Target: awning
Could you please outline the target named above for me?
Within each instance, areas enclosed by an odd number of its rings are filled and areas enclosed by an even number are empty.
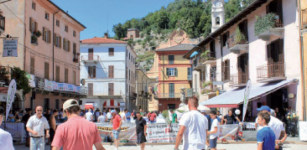
[[[198,53],[198,51],[196,51],[192,53],[190,57],[191,58],[197,55]]]
[[[93,105],[95,104],[91,103],[86,103],[85,105],[85,109],[94,109],[94,106]]]
[[[106,108],[119,108],[120,106],[120,102],[119,104],[116,100],[112,99],[109,99],[111,100],[108,100],[103,103],[103,107]]]
[[[232,107],[230,108],[238,107],[238,105],[243,103],[244,94],[245,88],[241,89],[236,89],[228,91],[218,96],[212,98],[208,100],[201,103],[201,105],[204,105],[211,108],[220,107]],[[289,79],[287,80],[286,80],[274,83],[266,84],[252,84],[252,88],[251,88],[249,97],[249,101],[251,101],[256,99],[267,95],[277,90],[289,85],[293,84],[297,82],[297,79]]]

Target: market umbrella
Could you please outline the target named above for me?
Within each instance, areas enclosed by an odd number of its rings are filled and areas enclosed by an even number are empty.
[[[187,105],[185,105],[180,107],[176,110],[187,112],[189,111],[189,109]]]
[[[212,110],[210,108],[203,105],[199,105],[197,109],[200,111],[205,110],[206,112],[210,112]]]

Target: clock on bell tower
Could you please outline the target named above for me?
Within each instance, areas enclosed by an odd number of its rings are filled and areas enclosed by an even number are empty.
[[[225,17],[224,4],[225,4],[224,0],[212,0],[212,14],[211,12],[212,18],[212,27],[211,32],[214,32],[215,31],[220,27],[225,24]]]

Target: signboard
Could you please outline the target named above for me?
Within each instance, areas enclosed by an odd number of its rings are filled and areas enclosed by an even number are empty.
[[[36,83],[36,87],[40,89],[44,89],[45,87],[45,83],[44,79],[36,77],[35,76]]]
[[[186,97],[192,97],[193,95],[193,90],[194,89],[191,88],[187,89],[187,93]]]
[[[299,139],[302,141],[307,141],[307,122],[305,121],[299,121]]]
[[[53,81],[50,81],[46,79],[45,78],[44,83],[45,81],[44,90],[49,91],[53,91]]]
[[[29,82],[29,86],[32,88],[35,88],[36,87],[35,82],[35,76],[31,74],[27,73],[26,72],[26,77],[27,77]]]
[[[74,85],[68,84],[67,85],[67,89],[65,91],[75,92],[74,91]]]
[[[81,91],[81,86],[75,86],[75,91],[73,92],[80,93]]]
[[[53,82],[53,88],[54,90],[58,90],[58,83],[54,81]]]
[[[57,89],[60,91],[65,91],[65,83],[57,83]]]
[[[18,57],[17,53],[18,39],[3,39],[3,57]]]
[[[251,82],[252,81],[248,80],[245,91],[244,95],[243,104],[243,114],[242,119],[243,117],[242,122],[244,122],[245,117],[246,113],[249,100],[249,95],[251,87]]]
[[[15,93],[16,93],[16,89],[17,85],[16,86],[16,82],[13,78],[13,81],[12,79],[9,85],[7,96],[6,111],[6,119],[4,120],[7,120],[9,113],[9,112],[11,108],[11,106],[14,101]]]

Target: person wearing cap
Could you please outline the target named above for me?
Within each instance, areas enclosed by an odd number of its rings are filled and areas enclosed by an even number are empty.
[[[105,150],[101,143],[102,139],[101,138],[97,127],[95,123],[88,121],[83,117],[79,116],[80,111],[80,107],[78,101],[74,99],[68,99],[63,105],[63,111],[64,111],[63,115],[67,116],[68,120],[64,123],[59,125],[57,128],[52,144],[52,150],[60,150],[61,147],[63,147],[63,150],[91,150],[93,145],[94,145],[97,150]]]
[[[283,144],[287,137],[287,134],[285,133],[285,129],[282,122],[278,119],[275,117],[271,115],[271,111],[270,107],[264,105],[257,109],[260,112],[262,112],[270,114],[270,120],[268,124],[268,125],[273,131],[275,135],[275,139],[277,146],[276,144],[275,149],[283,150],[282,149],[281,144]],[[263,128],[262,127],[258,127],[257,129],[257,123],[258,117],[257,117],[255,122],[255,127],[258,131]]]
[[[112,119],[113,125],[113,135],[115,146],[116,147],[115,150],[118,150],[119,141],[119,137],[120,129],[122,124],[122,120],[120,116],[117,114],[116,110],[111,110]]]
[[[45,146],[45,137],[44,132],[46,129],[46,138],[48,138],[50,137],[49,132],[49,124],[47,120],[43,115],[43,109],[41,106],[37,106],[36,109],[36,114],[35,114],[29,118],[29,119],[26,126],[28,131],[30,135],[30,150],[44,150]]]
[[[9,132],[5,131],[4,130],[0,128],[0,149],[3,150],[1,149],[6,150],[14,150],[13,144],[13,140],[11,134]],[[4,109],[0,106],[0,127],[4,118],[5,119],[4,113],[5,113]]]

